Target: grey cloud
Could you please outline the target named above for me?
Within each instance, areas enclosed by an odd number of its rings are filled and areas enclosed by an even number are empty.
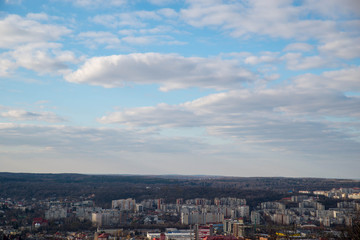
[[[312,137],[304,132],[311,130],[328,130],[321,125],[286,125],[291,135],[290,140],[285,142],[277,135],[282,135],[285,125],[282,123],[277,126],[270,122],[265,124],[263,133],[253,125],[228,127],[228,133],[216,127],[208,128],[208,132],[218,131],[227,142],[207,144],[203,142],[212,142],[204,136],[182,137],[173,137],[154,131],[147,131],[139,129],[90,128],[82,127],[56,126],[44,126],[4,123],[0,123],[0,162],[6,171],[17,169],[23,171],[43,171],[60,172],[68,171],[70,165],[73,172],[94,173],[118,173],[167,174],[171,173],[184,174],[198,174],[204,171],[210,174],[225,175],[239,175],[239,168],[244,176],[261,175],[265,176],[286,175],[291,176],[356,176],[358,163],[357,159],[353,159],[354,152],[348,151],[357,146],[352,142],[347,146],[348,142],[344,141],[342,145],[334,146],[329,144],[331,134],[319,134],[323,139],[316,144],[312,141],[305,142],[305,137]],[[335,147],[334,151],[318,153],[325,147]],[[329,169],[322,171],[325,157]],[[249,139],[232,137],[241,134]],[[339,166],[338,157],[345,158]],[[275,141],[267,138],[273,133]],[[247,136],[256,136],[255,132],[259,135],[258,139]],[[295,152],[301,148],[305,153]],[[308,168],[310,163],[312,167],[312,172]],[[259,141],[260,137],[268,141]],[[319,151],[314,151],[315,147],[319,147]],[[259,164],[266,168],[258,168]],[[228,164],[234,167],[229,169]]]
[[[337,152],[354,157],[358,152],[360,144],[349,129],[358,129],[355,124],[360,118],[360,114],[356,110],[360,104],[360,99],[355,97],[346,97],[340,92],[329,89],[320,90],[308,88],[297,88],[293,85],[278,89],[256,90],[239,90],[210,95],[190,102],[174,106],[162,104],[155,107],[139,108],[128,109],[124,111],[111,114],[100,119],[101,123],[117,123],[125,125],[142,127],[155,126],[164,128],[185,127],[205,127],[211,135],[215,135],[219,137],[229,137],[238,141],[254,144],[263,144],[299,152],[308,152],[314,154],[326,155],[330,152]],[[343,124],[333,124],[340,120]]]
[[[174,105],[160,104],[154,107],[145,107],[129,109],[123,111],[110,114],[99,119],[101,123],[118,123],[133,126],[152,126],[175,127],[183,127],[190,126],[195,127],[204,126],[240,124],[244,121],[250,120],[259,116],[276,121],[283,118],[289,121],[298,120],[321,121],[326,117],[339,117],[360,118],[359,112],[353,110],[360,104],[360,99],[356,97],[352,98],[331,90],[323,90],[320,94],[317,90],[295,89],[290,87],[276,90],[262,90],[253,92],[246,90],[234,91],[223,93],[210,95],[193,101],[178,105]]]
[[[117,154],[123,152],[138,152],[161,153],[187,152],[196,151],[206,148],[207,144],[191,138],[171,137],[161,136],[158,132],[126,129],[102,128],[78,127],[63,126],[61,125],[45,126],[22,124],[4,123],[0,123],[0,145],[21,147],[22,146],[28,146],[36,148],[42,147],[43,148],[48,147],[59,153],[64,153],[77,155],[77,153],[83,153],[90,157],[93,154],[98,155]]]
[[[126,110],[122,112],[118,112],[112,113],[108,115],[98,119],[98,121],[105,124],[110,123],[116,123],[125,124],[129,126],[155,126],[172,127],[176,127],[180,126],[185,127],[202,126],[200,125],[204,123],[193,112],[187,109],[175,106],[165,104],[161,104],[155,107],[145,107],[133,109]]]

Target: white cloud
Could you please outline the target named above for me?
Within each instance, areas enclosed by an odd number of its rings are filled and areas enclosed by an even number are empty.
[[[146,45],[155,43],[158,40],[156,36],[125,36],[127,37],[123,37],[122,40],[123,41],[129,44],[138,45]]]
[[[167,26],[155,26],[157,27],[146,29],[139,29],[137,32],[137,33],[142,34],[156,34],[169,32],[174,31],[171,27]]]
[[[173,0],[148,0],[149,2],[155,5],[164,5],[168,4],[173,3]]]
[[[335,38],[331,41],[326,42],[318,46],[319,55],[309,55],[305,53],[313,50],[315,46],[305,43],[296,43],[288,44],[283,50],[285,54],[281,55],[277,52],[263,52],[258,55],[260,56],[253,55],[249,53],[233,53],[227,55],[238,58],[246,64],[257,65],[264,63],[274,64],[285,61],[288,69],[294,71],[301,70],[314,69],[318,68],[319,69],[324,67],[329,68],[344,66],[344,63],[339,58],[350,60],[360,56],[360,48],[356,42],[360,42],[360,38],[343,38],[342,36]]]
[[[337,19],[341,17],[350,18],[359,17],[360,15],[360,2],[356,0],[344,0],[340,1],[334,0],[305,0],[303,3],[305,9],[307,10],[325,17]]]
[[[48,122],[52,123],[61,122],[65,121],[64,118],[60,117],[55,114],[51,112],[35,112],[18,109],[13,109],[4,112],[0,112],[0,116],[7,119],[11,120],[20,121],[37,121]]]
[[[207,88],[212,88],[220,90],[235,87],[239,87],[245,82],[251,82],[256,80],[256,76],[251,72],[238,65],[237,61],[229,60],[224,60],[217,58],[210,59],[194,57],[187,58],[174,54],[144,53],[144,54],[115,55],[104,57],[95,57],[86,61],[84,65],[74,72],[65,76],[65,79],[70,82],[83,83],[108,87],[120,87],[129,84],[160,84],[160,90],[165,91],[174,89],[187,88],[195,86]]]
[[[60,37],[70,33],[72,31],[67,28],[63,26],[54,25],[48,24],[42,24],[38,22],[31,19],[24,18],[20,16],[16,15],[9,15],[0,20],[0,32],[2,33],[2,37],[0,39],[0,48],[12,48],[18,46],[19,44],[34,43],[46,41],[54,41],[59,39]]]
[[[302,70],[318,68],[325,67],[331,67],[336,66],[334,60],[321,56],[317,55],[313,56],[303,56],[302,53],[288,53],[282,56],[282,58],[286,61],[287,67],[288,69],[293,70]]]
[[[8,74],[13,70],[20,67],[35,71],[40,74],[64,74],[70,71],[68,64],[77,63],[79,62],[79,59],[75,56],[73,52],[60,50],[62,45],[57,43],[41,42],[36,43],[31,43],[17,47],[15,50],[7,52],[2,54],[3,61],[7,64],[7,68],[2,70],[3,75]]]
[[[183,122],[183,126],[193,127],[201,124],[201,120],[197,119],[195,114],[187,109],[182,107],[172,106],[165,104],[160,104],[155,107],[142,107],[134,109],[129,109],[122,112],[118,112],[112,113],[97,120],[102,123],[116,123],[125,124],[129,126],[151,126],[174,127],[179,127]],[[139,116],[143,116],[145,118],[140,119]],[[191,118],[194,122],[190,121]]]
[[[286,60],[287,68],[294,71],[326,67],[329,68],[338,67],[342,64],[339,58],[350,60],[360,57],[360,48],[358,43],[360,40],[359,23],[357,19],[359,15],[356,7],[360,4],[352,0],[342,2],[330,0],[328,5],[326,1],[306,1],[295,4],[291,1],[287,0],[277,1],[266,1],[256,0],[251,2],[241,1],[187,1],[188,6],[180,11],[181,18],[187,23],[195,27],[208,27],[214,30],[220,30],[234,37],[246,39],[255,38],[259,36],[268,36],[276,39],[280,38],[292,40],[302,41],[288,44],[282,51],[289,52],[281,57],[267,54],[253,54],[244,58],[244,62],[248,64],[255,65],[263,63],[272,63]],[[318,49],[319,55],[308,56],[301,53],[313,51]],[[306,43],[304,41],[310,41]]]
[[[23,1],[21,0],[5,0],[5,3],[8,4],[19,4]]]
[[[354,38],[347,37],[347,38],[338,37],[323,44],[318,47],[319,51],[325,54],[336,57],[346,59],[352,59],[360,57],[360,47],[359,43],[360,41],[360,37]]]
[[[278,53],[274,52],[266,52],[262,54],[264,55],[258,56],[254,56],[254,55],[246,57],[244,60],[244,61],[246,64],[257,65],[263,63],[273,63],[281,61],[278,55]]]
[[[45,13],[30,13],[26,15],[26,18],[34,20],[38,20],[39,21],[44,20],[48,20],[49,18],[49,16]]]
[[[224,55],[225,57],[228,56],[236,58],[240,61],[253,66],[257,67],[257,71],[267,73],[265,72],[276,70],[276,65],[285,61],[287,69],[294,71],[321,68],[325,67],[330,68],[341,66],[341,62],[334,56],[330,54],[309,55],[304,55],[303,51],[305,51],[305,46],[294,44],[296,45],[289,45],[284,49],[285,53],[281,55],[279,52],[261,52],[258,56],[248,53],[233,53]],[[265,64],[265,68],[258,65]],[[273,66],[275,67],[272,69],[266,67]]]
[[[90,19],[95,23],[103,25],[107,27],[111,27],[115,28],[127,26],[134,27],[146,27],[147,23],[145,20],[161,20],[162,18],[156,12],[150,11],[136,11],[134,12],[126,12],[118,14],[97,15]]]
[[[349,153],[349,157],[353,159],[359,152],[360,143],[357,134],[360,130],[360,112],[355,110],[360,106],[360,98],[345,96],[343,91],[360,91],[359,79],[360,73],[359,67],[351,67],[346,69],[324,72],[319,75],[307,74],[296,77],[293,82],[275,89],[271,89],[235,90],[211,95],[177,105],[161,104],[149,107],[130,108],[111,113],[98,119],[102,123],[115,123],[131,127],[154,127],[174,129],[179,128],[190,128],[205,127],[210,135],[243,143],[254,145],[260,144],[298,153],[319,154],[326,158],[335,155],[342,156]]]
[[[307,52],[312,50],[315,48],[311,45],[306,43],[290,43],[292,44],[288,44],[284,49],[284,51],[298,51]]]
[[[117,32],[122,35],[126,35],[120,39],[123,42],[132,45],[148,45],[152,44],[157,45],[183,45],[187,43],[185,42],[179,41],[170,35],[172,33],[177,33],[179,32],[169,26],[160,25],[152,28],[130,29],[124,29]]]
[[[119,30],[118,33],[122,35],[132,35],[138,32],[137,30],[133,29],[121,29],[123,30]]]
[[[90,20],[94,22],[95,23],[100,24],[108,27],[112,27],[114,28],[127,26],[136,27],[145,27],[146,25],[145,23],[132,14],[124,13],[125,14],[111,15],[97,15]]]
[[[72,0],[70,1],[74,3],[72,4],[82,7],[87,7],[91,8],[102,7],[123,6],[127,3],[127,0],[109,0],[105,1],[99,0]]]
[[[8,15],[3,19],[0,20],[0,32],[4,33],[0,40],[0,48],[4,48],[8,50],[1,53],[0,58],[2,65],[0,68],[0,76],[8,76],[15,70],[20,67],[35,71],[41,74],[63,74],[68,71],[68,64],[77,63],[78,61],[73,52],[61,50],[62,44],[54,42],[61,40],[61,37],[71,33],[71,30],[63,26],[39,23],[38,21],[46,21],[51,17],[44,13],[30,13],[23,17],[16,15]]]
[[[133,36],[129,35],[131,36],[128,36],[121,38],[121,42],[122,41],[131,45],[148,45],[152,44],[157,45],[184,45],[187,43],[175,40],[171,37],[167,35],[149,35]]]
[[[278,89],[267,89],[251,91],[249,90],[239,90],[222,93],[214,94],[178,105],[174,105],[160,104],[155,107],[144,107],[129,109],[123,111],[110,114],[99,119],[101,123],[117,123],[132,126],[153,126],[176,127],[225,126],[237,126],[248,121],[265,119],[273,121],[289,121],[289,124],[294,121],[303,121],[308,120],[322,122],[324,116],[356,118],[360,118],[360,113],[352,111],[360,102],[360,98],[352,98],[346,97],[340,93],[334,91],[330,86],[328,90],[322,85],[322,92],[315,88],[308,86],[298,84],[296,87],[292,85]],[[339,73],[331,73],[335,79]],[[261,121],[259,121],[259,131],[261,131]]]
[[[1,54],[0,57],[0,76],[9,76],[11,72],[15,69],[16,69],[16,64],[12,61],[8,59],[6,54]]]
[[[106,45],[106,48],[120,48],[121,41],[120,40],[116,35],[110,32],[100,32],[90,31],[88,32],[83,32],[78,35],[80,41],[84,42],[85,45],[91,48],[95,48],[99,45]]]
[[[356,6],[360,5],[353,0],[344,2],[332,1],[328,5],[326,1],[312,1],[302,2],[298,5],[294,5],[293,1],[285,0],[280,1],[276,0],[270,0],[266,1],[260,0],[252,1],[188,1],[188,7],[181,10],[180,13],[183,20],[189,24],[196,27],[217,27],[228,33],[234,37],[246,37],[263,35],[278,38],[305,40],[313,39],[314,40],[329,40],[335,37],[342,31],[351,32],[358,32],[358,27],[347,25],[354,19],[348,19],[347,13],[351,13],[355,15],[359,15]],[[328,16],[333,15],[331,18],[323,18],[319,17],[318,13]],[[334,18],[341,18],[345,21],[335,23]]]
[[[158,14],[163,16],[167,18],[173,18],[178,17],[178,13],[174,10],[170,8],[164,8],[157,10],[157,12]]]
[[[355,91],[360,92],[360,83],[359,79],[360,73],[360,66],[355,66],[357,67],[352,67],[339,70],[331,71],[324,72],[319,76],[312,74],[308,74],[297,76],[294,81],[297,87],[304,89],[305,88],[313,89],[317,91],[321,91],[323,89],[330,89],[344,92],[347,91]]]

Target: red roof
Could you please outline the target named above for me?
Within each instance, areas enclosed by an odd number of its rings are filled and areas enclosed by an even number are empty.
[[[107,233],[103,233],[99,235],[98,238],[107,238],[111,235]]]
[[[203,239],[206,240],[237,240],[237,238],[233,236],[229,236],[220,235],[216,236],[209,236]]]
[[[33,220],[33,224],[37,223],[44,224],[42,223],[47,223],[49,222],[45,219],[41,218],[34,218]]]

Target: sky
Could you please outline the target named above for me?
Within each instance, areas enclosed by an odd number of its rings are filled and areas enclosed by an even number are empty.
[[[6,172],[120,174],[182,174],[186,175],[259,176],[360,178],[360,0],[136,0],[0,0],[0,171]]]

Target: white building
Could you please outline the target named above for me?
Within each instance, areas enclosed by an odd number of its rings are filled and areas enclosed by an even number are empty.
[[[65,218],[67,217],[67,208],[65,207],[59,206],[53,205],[55,206],[51,206],[49,210],[45,211],[45,219],[50,220]]]
[[[114,200],[112,202],[112,208],[115,209],[119,209],[121,211],[129,211],[134,212],[136,208],[136,203],[134,199],[130,198],[126,199],[124,199]]]

